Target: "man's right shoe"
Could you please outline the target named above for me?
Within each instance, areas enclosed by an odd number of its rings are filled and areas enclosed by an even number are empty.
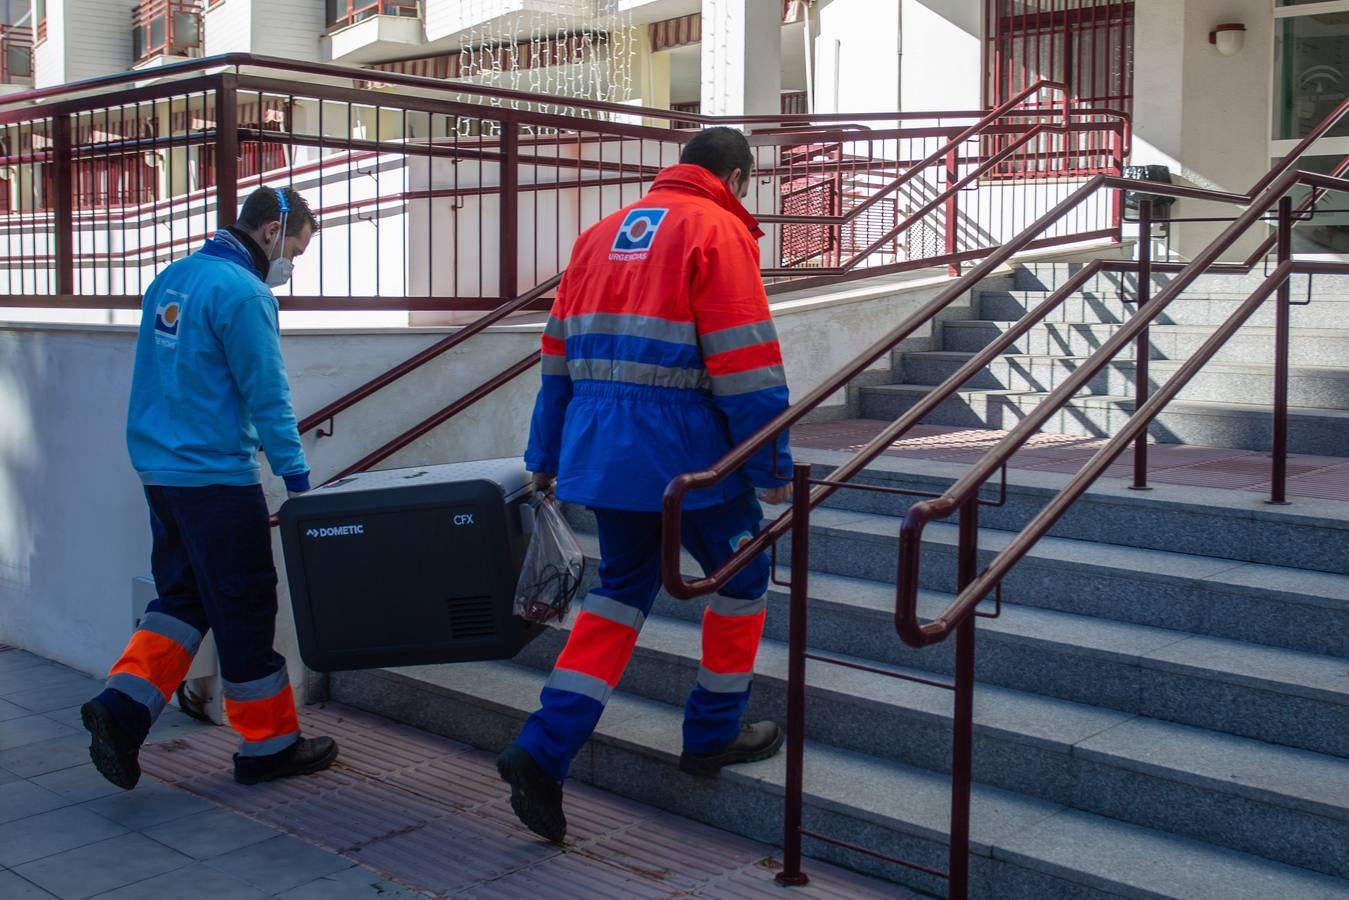
[[[562,806],[562,785],[543,772],[531,755],[522,747],[512,744],[497,757],[497,768],[501,778],[512,786],[511,806],[520,821],[534,833],[556,844],[562,844],[566,831],[566,821]]]
[[[253,757],[235,755],[234,780],[240,784],[251,785],[280,778],[311,774],[327,769],[338,758],[338,746],[331,737],[301,738],[285,750],[269,756]]]
[[[784,741],[783,733],[777,724],[771,721],[743,724],[740,734],[728,745],[716,751],[697,754],[685,752],[680,755],[679,767],[684,772],[702,777],[718,777],[721,768],[727,765],[759,761],[769,758],[778,752]]]
[[[139,746],[127,736],[107,706],[96,698],[85,703],[81,708],[81,719],[86,730],[91,734],[90,757],[97,770],[111,783],[124,790],[131,790],[136,786],[141,774],[138,758]]]

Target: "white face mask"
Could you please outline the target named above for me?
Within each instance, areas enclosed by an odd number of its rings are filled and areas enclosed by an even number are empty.
[[[292,276],[294,265],[292,260],[284,256],[275,259],[270,262],[268,273],[265,282],[270,287],[279,287],[285,285]]]
[[[285,201],[284,196],[278,192],[278,196],[282,203],[280,225],[272,249],[269,253],[270,263],[265,282],[269,287],[278,287],[286,284],[292,276],[294,267],[292,259],[283,256],[288,220],[288,208],[284,205]]]

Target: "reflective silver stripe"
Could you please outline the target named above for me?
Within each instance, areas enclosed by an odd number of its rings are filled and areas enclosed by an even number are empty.
[[[556,318],[550,315],[545,326],[544,333],[550,337],[559,340],[565,340],[565,330],[563,324]]]
[[[780,364],[727,375],[716,376],[711,379],[712,393],[717,396],[730,396],[785,385],[785,370]]]
[[[715,673],[700,666],[697,680],[697,684],[706,690],[716,693],[739,693],[749,690],[752,679],[752,673],[735,673],[727,674]]]
[[[770,342],[777,340],[777,333],[772,319],[734,327],[702,335],[700,339],[700,344],[704,355],[710,356],[728,351]]]
[[[269,756],[284,751],[299,740],[299,731],[255,742],[243,741],[239,744],[238,756],[247,757]]]
[[[714,596],[708,606],[713,612],[724,616],[745,616],[754,615],[766,609],[766,595],[753,599],[738,599],[719,594]]]
[[[599,616],[613,622],[627,626],[639,632],[646,616],[638,609],[602,595],[591,593],[586,596],[581,607],[583,611]]]
[[[569,368],[566,360],[563,356],[552,354],[542,354],[541,359],[542,374],[546,375],[559,376],[569,376]]]
[[[260,679],[244,683],[233,683],[222,679],[225,698],[230,700],[244,702],[268,699],[275,696],[290,685],[287,669],[283,668]]]
[[[546,683],[546,687],[578,694],[595,700],[601,704],[606,704],[613,689],[606,681],[597,677],[567,669],[555,668]]]
[[[107,687],[117,690],[148,709],[151,719],[157,718],[166,705],[166,698],[155,685],[137,676],[124,672],[112,675],[107,682]]]
[[[184,621],[160,612],[150,612],[143,617],[138,629],[164,636],[178,644],[190,655],[195,655],[203,638],[202,633]]]
[[[568,338],[586,334],[601,334],[639,337],[671,343],[695,346],[698,342],[696,327],[693,322],[675,322],[659,318],[628,314],[596,313],[568,317],[564,322],[565,334]]]
[[[568,365],[571,378],[576,381],[587,380],[625,383],[648,386],[683,389],[705,389],[711,384],[707,372],[703,369],[672,368],[651,364],[619,360],[581,359],[569,359]]]

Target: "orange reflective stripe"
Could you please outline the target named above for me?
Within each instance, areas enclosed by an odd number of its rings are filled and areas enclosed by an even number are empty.
[[[556,663],[556,668],[578,672],[598,678],[613,686],[617,684],[631,655],[638,637],[638,630],[583,610],[578,615],[567,643]]]
[[[230,724],[246,742],[262,742],[271,738],[295,733],[299,726],[291,687],[288,683],[280,692],[266,699],[245,701],[233,700],[226,697],[224,703]]]
[[[740,616],[724,616],[708,608],[704,613],[702,628],[702,656],[701,665],[709,671],[720,674],[745,673],[752,671],[766,618],[766,609],[754,615]]]
[[[167,700],[182,682],[192,664],[192,655],[177,642],[163,635],[138,629],[133,635],[121,657],[110,671],[110,675],[125,674],[135,676],[155,686]]]

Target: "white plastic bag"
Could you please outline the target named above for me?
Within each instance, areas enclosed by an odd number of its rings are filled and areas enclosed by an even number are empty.
[[[584,555],[575,536],[552,499],[540,494],[535,498],[533,531],[517,584],[514,606],[515,614],[529,621],[562,627],[568,620],[574,598],[580,587],[584,571]]]

